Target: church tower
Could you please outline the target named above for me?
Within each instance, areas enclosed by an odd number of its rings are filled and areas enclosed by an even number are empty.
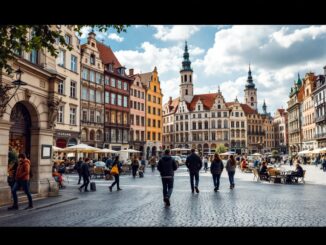
[[[192,101],[193,97],[193,71],[191,67],[191,62],[189,59],[189,55],[188,51],[187,42],[185,42],[185,50],[183,55],[182,68],[180,71],[180,76],[181,80],[180,87],[180,101],[184,101],[188,102],[188,103]]]
[[[257,110],[257,88],[255,88],[255,85],[252,78],[251,72],[250,65],[249,66],[248,77],[244,92],[245,94],[245,104],[246,104],[252,108],[252,109]]]

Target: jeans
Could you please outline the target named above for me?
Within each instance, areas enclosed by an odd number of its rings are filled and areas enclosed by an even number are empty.
[[[199,181],[199,172],[193,172],[195,173],[190,172],[190,179],[191,189],[194,190],[194,177],[195,179],[195,187],[198,187]]]
[[[83,176],[83,185],[79,187],[81,188],[85,187],[85,192],[87,189],[88,185],[90,181],[88,176]]]
[[[115,180],[111,185],[111,189],[116,183],[117,185],[117,189],[120,189],[119,184],[119,175],[117,174],[114,175]]]
[[[18,203],[17,190],[19,190],[21,186],[22,187],[24,191],[28,198],[29,204],[29,206],[33,206],[33,204],[31,194],[29,190],[29,181],[25,180],[20,180],[16,181],[12,189],[12,193],[14,202],[13,206],[14,206],[18,207]]]
[[[155,170],[155,165],[152,165],[151,168],[152,168],[152,172],[156,171]]]
[[[163,192],[163,197],[167,197],[170,198],[173,190],[173,184],[174,180],[173,177],[171,178],[162,178]]]
[[[138,171],[138,166],[132,166],[132,173],[133,177],[136,177],[137,169]]]
[[[80,173],[78,173],[79,177],[78,184],[80,184],[82,176],[82,174]]]
[[[229,181],[230,181],[230,185],[234,185],[234,179],[235,171],[228,171]]]
[[[221,174],[214,174],[212,175],[213,179],[214,187],[218,189],[220,184],[220,178]]]

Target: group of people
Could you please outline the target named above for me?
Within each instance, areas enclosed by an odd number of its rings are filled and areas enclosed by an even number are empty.
[[[162,158],[159,160],[157,168],[160,173],[162,181],[163,191],[163,200],[166,206],[170,206],[170,198],[172,193],[174,180],[174,171],[177,171],[178,166],[174,159],[171,157],[169,149],[166,149]],[[201,158],[195,153],[195,149],[191,149],[191,154],[187,157],[186,161],[186,165],[189,171],[191,192],[194,193],[194,192],[199,193],[199,172],[201,169],[203,164]],[[211,164],[210,169],[213,178],[214,190],[216,193],[219,189],[220,181],[220,177],[223,171],[224,167],[223,163],[221,159],[217,153],[216,153]],[[230,189],[233,189],[235,187],[234,180],[234,176],[236,168],[236,162],[233,156],[231,155],[227,162],[226,167],[225,167],[228,173],[230,184]]]
[[[23,189],[28,198],[28,207],[24,209],[29,209],[33,208],[33,204],[32,197],[30,191],[30,180],[32,177],[31,166],[31,162],[27,158],[25,154],[21,153],[17,156],[15,152],[11,151],[10,150],[9,154],[8,175],[7,180],[9,187],[10,185],[13,201],[13,205],[7,208],[10,210],[18,210],[18,203],[17,190]]]

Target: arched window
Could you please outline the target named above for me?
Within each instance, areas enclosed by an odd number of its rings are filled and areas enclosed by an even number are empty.
[[[218,120],[218,128],[222,128],[222,125],[221,120]]]
[[[94,130],[91,130],[90,133],[90,140],[94,140],[95,136],[95,134]]]
[[[224,128],[228,128],[228,121],[226,120],[224,120]]]
[[[100,141],[102,137],[102,133],[99,129],[96,133],[96,140],[99,141]]]
[[[188,90],[186,88],[185,93],[185,95],[188,95]]]
[[[200,107],[201,108],[199,104],[198,106],[198,111],[200,111]]]
[[[187,82],[187,75],[184,75],[184,81]]]
[[[92,54],[90,56],[90,64],[95,65],[95,56],[96,55]]]
[[[208,121],[205,121],[205,129],[208,129]]]
[[[199,122],[198,125],[198,129],[202,129],[202,122]]]
[[[215,121],[214,119],[211,123],[212,128],[215,129]]]

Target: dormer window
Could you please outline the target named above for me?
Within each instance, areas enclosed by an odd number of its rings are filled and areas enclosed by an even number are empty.
[[[108,66],[109,71],[113,72],[111,71],[113,71],[113,66],[114,65],[110,64]]]
[[[93,41],[91,44],[92,47],[95,47],[95,43]]]
[[[200,111],[200,105],[198,105],[198,111]]]
[[[91,65],[95,65],[95,56],[96,55],[92,54],[90,56],[90,63]]]

